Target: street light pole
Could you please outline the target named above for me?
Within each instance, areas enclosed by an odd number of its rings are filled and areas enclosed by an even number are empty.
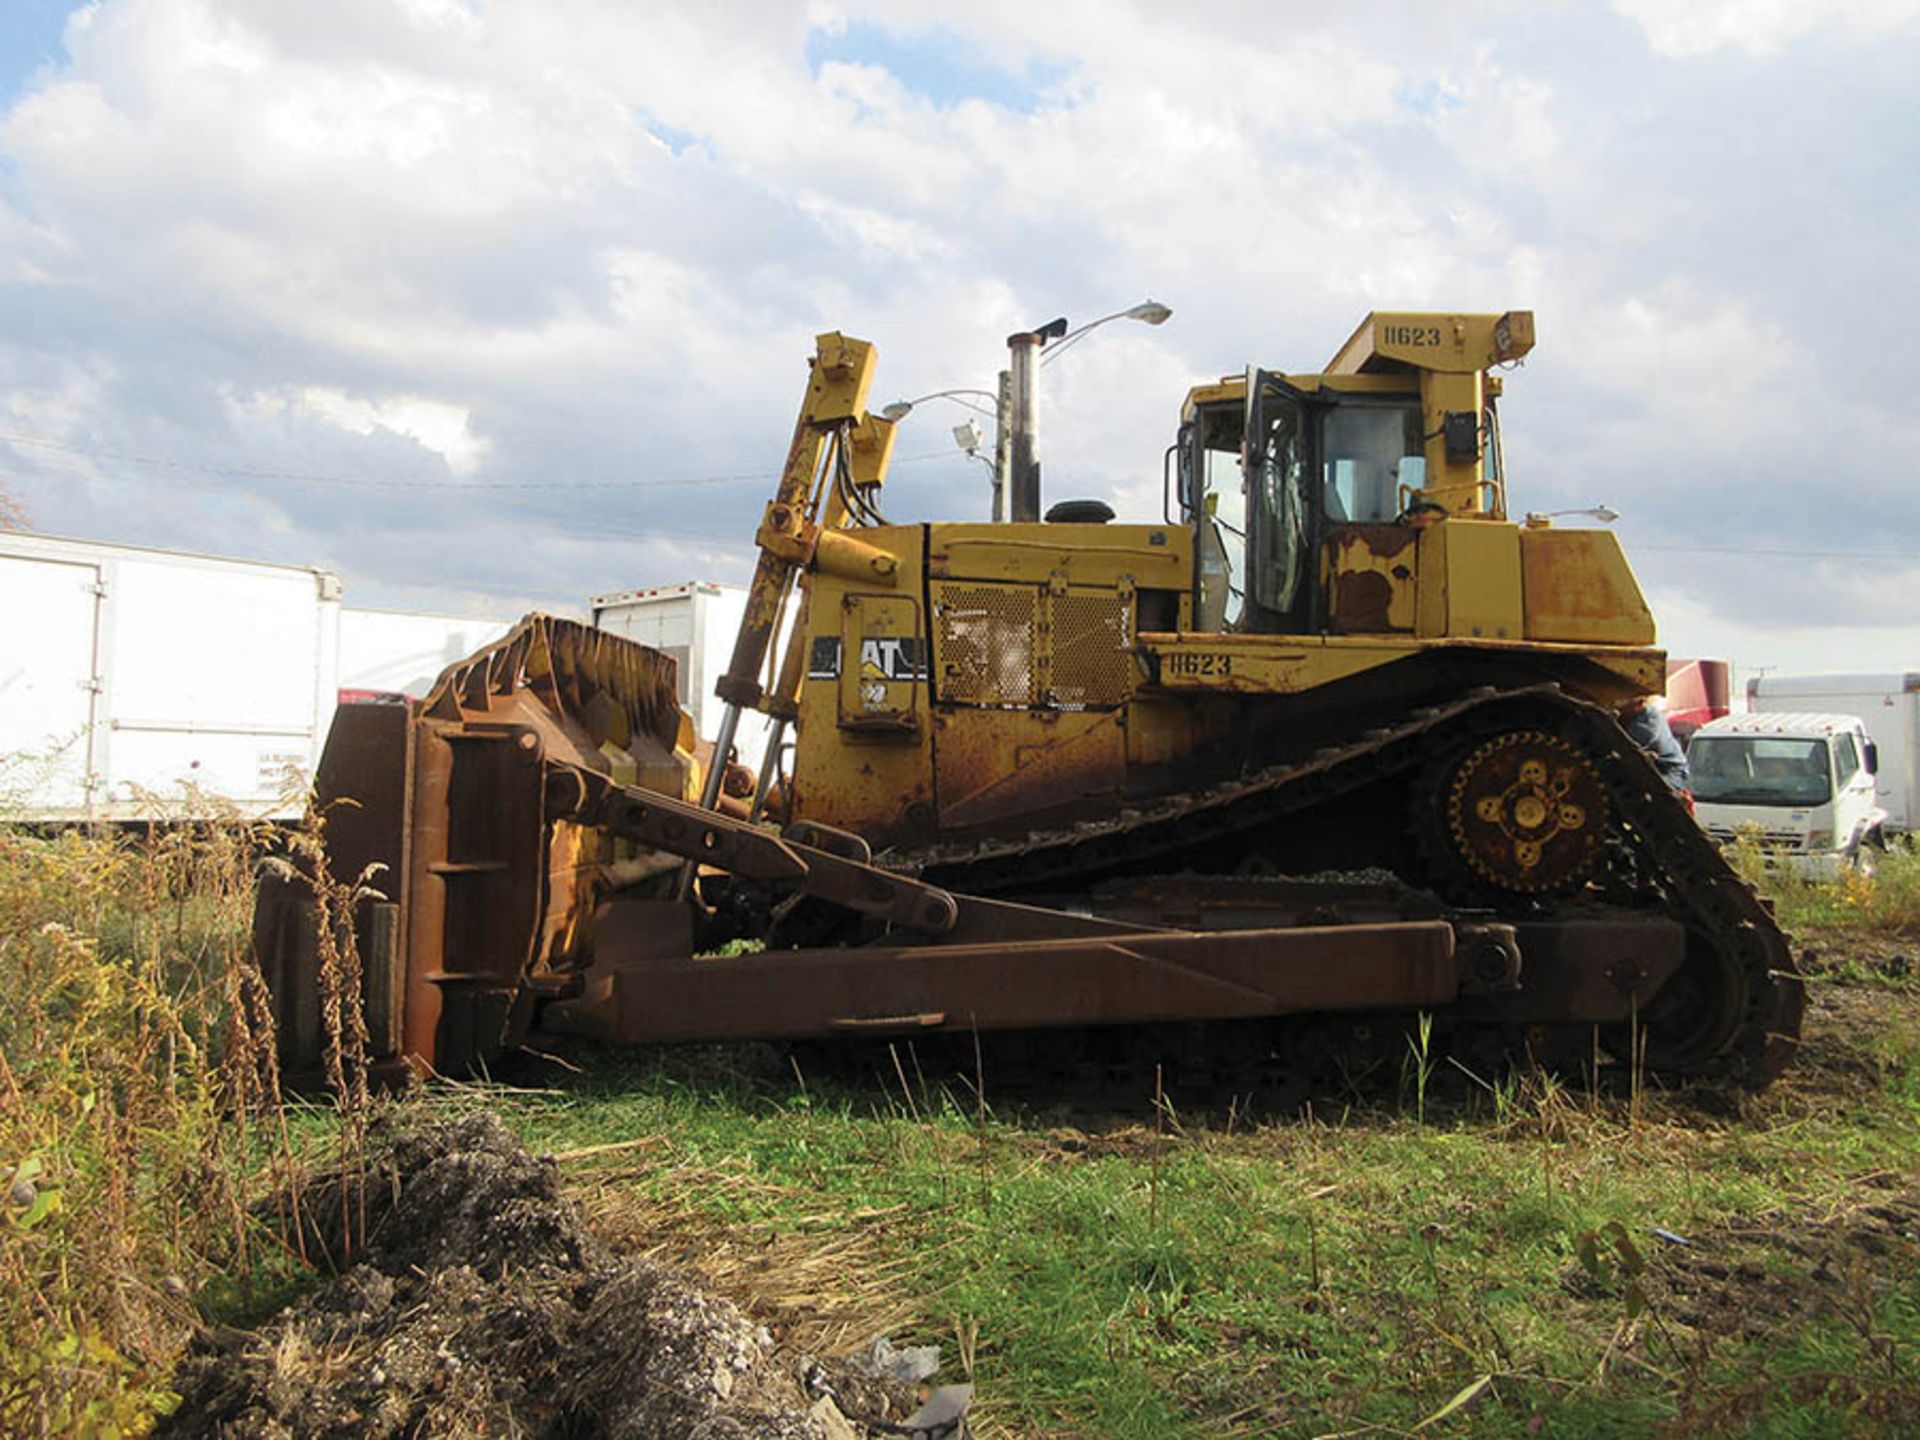
[[[1093,330],[1114,320],[1131,319],[1155,326],[1162,324],[1172,316],[1171,308],[1150,299],[1132,307],[1104,316],[1075,328],[1059,337],[1059,341],[1042,361],[1043,365],[1051,362]]]
[[[995,400],[996,435],[993,468],[992,521],[1031,522],[1041,520],[1041,474],[1038,409],[1035,382],[1038,369],[1093,330],[1113,320],[1131,319],[1152,325],[1162,324],[1172,313],[1168,306],[1149,300],[1069,330],[1066,318],[1058,318],[1037,329],[1008,336],[1010,368],[999,372],[997,394],[968,389],[944,390],[910,401],[902,400],[884,407],[883,417],[898,422],[925,400],[973,395]],[[974,455],[974,445],[962,440],[963,448]],[[1043,357],[1040,352],[1051,342],[1057,342]]]
[[[1008,336],[1010,356],[1010,414],[1012,434],[1010,448],[1009,519],[1016,523],[1040,520],[1040,459],[1039,422],[1034,383],[1041,348],[1050,340],[1066,334],[1067,322],[1061,317],[1033,331]]]
[[[1005,521],[1011,469],[1011,439],[1012,379],[1010,370],[1003,370],[998,374],[991,519],[995,524]]]
[[[1038,410],[1034,384],[1035,371],[1093,330],[1113,320],[1132,319],[1156,326],[1172,316],[1170,308],[1150,299],[1135,306],[1096,319],[1069,331],[1067,320],[1061,317],[1035,330],[1008,336],[1012,382],[1011,417],[1013,433],[1010,468],[1010,519],[1015,522],[1041,520],[1041,471]],[[1043,357],[1038,353],[1051,341],[1059,342]]]

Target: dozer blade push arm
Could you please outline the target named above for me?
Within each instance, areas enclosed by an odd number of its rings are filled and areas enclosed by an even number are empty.
[[[564,762],[547,761],[544,785],[548,821],[567,821],[596,828],[657,850],[749,879],[791,883],[797,891],[898,926],[936,936],[953,930],[960,910],[954,896],[941,889],[817,847],[789,840],[751,823],[646,790],[616,784],[604,776]]]

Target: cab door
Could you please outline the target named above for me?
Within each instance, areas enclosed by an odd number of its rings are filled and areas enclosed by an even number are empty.
[[[1317,487],[1312,480],[1315,470],[1314,422],[1319,405],[1285,378],[1256,368],[1248,370],[1242,450],[1248,513],[1245,629],[1266,633],[1313,634],[1320,608],[1313,561],[1320,526]]]
[[[1866,836],[1884,825],[1887,813],[1876,804],[1876,784],[1877,754],[1865,737],[1848,730],[1833,735],[1831,746],[1835,798],[1833,840],[1835,847],[1844,851],[1857,847]]]

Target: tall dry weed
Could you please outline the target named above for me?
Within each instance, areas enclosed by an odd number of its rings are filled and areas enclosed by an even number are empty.
[[[1783,926],[1802,935],[1822,931],[1920,939],[1920,851],[1909,837],[1894,837],[1884,851],[1862,850],[1862,865],[1842,868],[1830,875],[1812,874],[1769,854],[1760,844],[1756,830],[1740,835],[1725,851],[1729,862],[1740,876],[1771,901]]]
[[[380,897],[372,870],[345,881],[334,876],[326,843],[326,813],[312,810],[300,830],[288,836],[288,855],[270,863],[311,906],[320,1019],[322,1077],[335,1105],[335,1152],[332,1164],[334,1200],[327,1215],[287,1216],[304,1260],[308,1236],[321,1239],[325,1252],[345,1263],[355,1255],[366,1234],[365,1164],[368,1129],[373,1113],[371,1042],[366,1020],[364,967],[354,921],[363,900]],[[299,1205],[298,1187],[283,1188],[288,1204]]]
[[[167,1377],[199,1322],[190,1297],[215,1278],[251,1279],[262,1248],[248,1206],[250,1183],[274,1150],[286,1151],[269,1010],[249,939],[254,862],[264,836],[258,828],[236,820],[114,833],[30,834],[0,830],[0,1434],[140,1434],[173,1403]]]

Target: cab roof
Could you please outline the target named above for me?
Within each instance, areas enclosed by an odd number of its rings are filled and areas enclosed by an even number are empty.
[[[1401,394],[1419,390],[1422,373],[1467,375],[1522,360],[1534,346],[1534,319],[1531,311],[1513,310],[1497,314],[1412,311],[1371,311],[1321,372],[1304,374],[1274,372],[1301,390],[1331,389],[1351,393]],[[1183,421],[1191,419],[1198,407],[1246,398],[1246,375],[1225,376],[1217,384],[1197,386],[1189,392],[1182,413]],[[1488,394],[1499,394],[1498,376],[1487,376]]]
[[[1865,726],[1857,716],[1819,712],[1749,712],[1724,717],[1711,721],[1694,732],[1693,743],[1718,736],[1777,736],[1785,738],[1821,738],[1840,733],[1863,733]]]

